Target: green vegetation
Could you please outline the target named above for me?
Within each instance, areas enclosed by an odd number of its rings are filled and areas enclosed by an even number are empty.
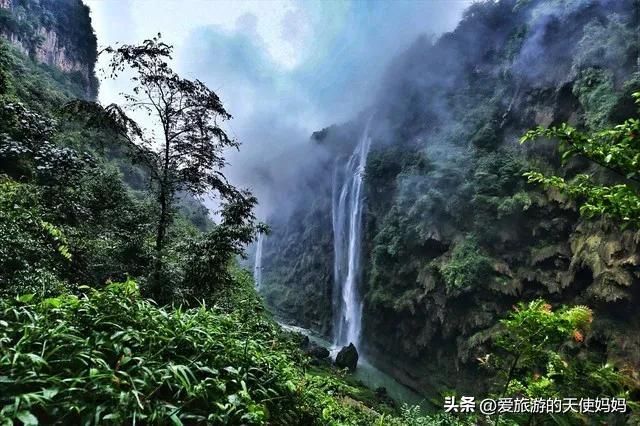
[[[637,229],[640,206],[637,183],[639,122],[629,94],[638,90],[636,24],[626,14],[633,3],[616,2],[616,13],[573,2],[543,22],[547,10],[537,1],[504,0],[474,4],[456,30],[434,43],[417,42],[399,61],[375,113],[388,125],[375,139],[365,172],[364,307],[365,340],[369,349],[439,404],[443,395],[558,397],[626,396],[635,411],[638,343],[627,336],[637,334]],[[299,338],[282,332],[257,299],[250,275],[237,267],[237,258],[262,228],[253,217],[254,198],[225,183],[221,148],[235,146],[214,119],[230,117],[217,97],[200,82],[181,79],[165,63],[171,48],[156,39],[115,50],[115,72],[128,65],[139,71],[138,89],[127,100],[145,95],[165,127],[159,145],[146,145],[149,139],[118,105],[103,107],[88,100],[84,76],[40,65],[0,40],[0,424],[68,423],[401,425],[460,424],[579,424],[586,421],[616,423],[620,418],[566,416],[554,418],[506,416],[497,419],[422,413],[417,407],[396,408],[343,373],[308,358],[299,351]],[[346,142],[331,140],[334,131],[351,141],[359,128],[333,128],[319,135],[336,155],[310,179],[313,196],[273,228],[283,241],[269,239],[264,248],[273,270],[265,271],[264,298],[282,314],[328,334],[331,315],[331,173],[335,157],[343,158]],[[72,58],[93,68],[96,43],[77,0],[16,0],[13,12],[0,9],[0,24],[24,39],[32,52],[39,44],[38,28],[55,29],[71,47]],[[212,223],[197,196],[214,188],[226,202],[220,223]],[[546,143],[518,147],[515,137],[536,124],[545,124],[523,138],[560,139],[561,163]],[[164,89],[190,100],[191,114],[161,97]],[[526,177],[551,191],[528,185],[523,173],[534,168]],[[633,423],[635,412],[621,419]]]
[[[556,139],[560,142],[559,149],[564,163],[577,156],[587,159],[619,176],[618,183],[611,185],[594,183],[592,176],[585,174],[579,174],[568,180],[559,176],[547,176],[535,170],[526,174],[530,182],[542,184],[546,188],[554,188],[579,201],[580,205],[580,213],[587,217],[606,216],[629,225],[637,225],[640,220],[640,196],[637,185],[640,168],[640,153],[637,142],[640,137],[640,118],[632,118],[610,129],[606,129],[590,134],[578,130],[565,123],[558,127],[545,128],[539,127],[526,133],[520,141],[525,142],[542,137],[552,139]],[[636,102],[640,105],[640,93],[635,93]]]
[[[484,255],[478,246],[477,241],[474,237],[469,237],[454,246],[451,253],[451,259],[440,268],[441,273],[448,291],[453,292],[457,290],[463,290],[467,288],[481,285],[488,280],[491,275],[492,270],[489,258]]]
[[[588,355],[578,356],[593,318],[593,311],[584,305],[553,311],[551,306],[541,299],[527,304],[521,303],[515,313],[501,322],[506,331],[497,339],[497,347],[507,352],[512,359],[500,368],[507,372],[503,394],[522,394],[532,397],[546,397],[580,393],[583,397],[614,396],[629,399],[630,391],[635,388],[631,376],[626,376],[610,364],[601,365]],[[554,189],[578,202],[580,214],[588,218],[604,218],[627,227],[637,227],[640,219],[640,195],[637,188],[637,181],[640,153],[637,148],[637,139],[640,132],[640,119],[630,118],[620,125],[589,133],[578,130],[566,123],[548,128],[541,126],[527,132],[521,139],[522,143],[540,138],[545,138],[559,141],[558,149],[564,166],[577,157],[588,160],[610,174],[603,177],[610,182],[616,175],[618,183],[612,185],[596,183],[591,175],[580,173],[569,179],[558,176],[549,176],[537,171],[524,173],[530,183],[542,184],[545,189]],[[591,128],[600,128],[615,100],[610,88],[596,87],[587,91],[589,98],[581,102],[589,107],[588,102],[595,102],[601,108],[597,122],[587,116],[587,122]],[[576,414],[574,421],[581,423],[586,419]],[[608,100],[592,100],[604,93]],[[634,93],[635,101],[640,104],[640,93]],[[592,74],[581,78],[599,78]],[[631,402],[631,408],[637,409],[636,403]],[[504,358],[498,357],[498,362],[505,362]]]
[[[243,272],[236,272],[237,286],[220,305],[190,309],[162,308],[141,298],[135,282],[113,283],[100,290],[82,287],[78,296],[65,294],[45,299],[32,295],[3,299],[0,303],[2,315],[0,370],[0,421],[5,424],[15,418],[28,425],[52,421],[87,424],[121,424],[126,423],[175,424],[207,422],[217,424],[260,424],[275,422],[279,424],[372,424],[379,415],[354,399],[350,405],[343,400],[356,390],[329,376],[304,375],[306,362],[292,340],[284,336],[277,325],[263,316],[262,308],[251,288],[253,281]]]
[[[630,400],[630,381],[610,364],[601,365],[586,357],[577,356],[585,343],[586,335],[593,320],[593,311],[585,306],[563,307],[555,310],[542,299],[526,303],[521,303],[506,319],[500,320],[503,329],[496,339],[497,352],[485,359],[503,376],[504,386],[499,397],[515,395],[531,398],[563,398],[567,395],[577,398],[616,397]],[[575,412],[563,417],[563,424],[583,424],[587,421],[607,421],[607,414],[583,415]],[[508,416],[519,424],[530,422],[536,417],[555,421],[552,415],[526,414],[521,416]],[[632,408],[637,408],[634,403],[630,402]]]
[[[13,94],[32,109],[39,112],[50,111],[57,108],[70,99],[75,98],[84,98],[86,95],[83,82],[79,81],[75,73],[65,73],[53,67],[39,63],[23,55],[14,47],[8,44],[4,39],[0,38],[0,94]]]
[[[76,141],[79,135],[69,132],[49,115],[33,112],[13,94],[0,98],[0,117],[4,125],[0,135],[0,170],[3,174],[1,190],[3,228],[8,231],[1,236],[6,239],[2,253],[3,274],[6,278],[0,289],[1,293],[27,291],[46,295],[64,283],[71,288],[78,284],[99,285],[111,277],[127,274],[143,277],[148,250],[146,246],[150,230],[149,202],[144,196],[138,197],[127,188],[111,164],[93,154],[63,145],[61,141]]]
[[[54,32],[61,46],[66,46],[65,52],[69,60],[86,66],[86,73],[78,71],[67,75],[53,68],[51,70],[53,74],[57,74],[56,78],[63,78],[72,80],[83,88],[81,98],[95,96],[98,86],[96,78],[93,74],[94,67],[97,57],[97,40],[93,32],[88,7],[79,0],[12,0],[10,9],[0,8],[0,33],[10,36],[20,41],[31,57],[35,56],[36,52],[41,46],[48,32]]]
[[[224,283],[226,266],[233,256],[242,254],[244,246],[252,241],[256,232],[266,232],[265,226],[254,224],[255,218],[252,211],[258,200],[247,190],[239,190],[228,182],[222,171],[226,161],[223,155],[226,148],[239,148],[238,142],[229,138],[219,123],[230,119],[231,115],[226,111],[217,94],[200,81],[183,79],[170,68],[167,62],[171,57],[173,47],[162,42],[158,36],[139,45],[124,45],[117,48],[106,48],[105,52],[112,54],[109,66],[113,79],[126,69],[135,72],[134,86],[125,97],[126,104],[122,106],[112,104],[105,107],[96,102],[76,101],[68,104],[65,111],[86,117],[85,124],[114,131],[127,147],[129,156],[143,165],[148,174],[151,193],[157,201],[157,217],[155,229],[154,260],[148,293],[159,302],[172,301],[171,289],[164,280],[167,233],[174,220],[174,210],[179,192],[198,197],[205,195],[214,196],[221,204],[221,223],[212,230],[203,241],[195,244],[197,255],[190,260],[185,282],[205,295],[212,291],[210,282]],[[139,125],[125,114],[125,109],[146,113],[162,133],[158,139],[151,130],[146,134]]]
[[[19,184],[3,178],[0,182],[0,280],[3,284],[0,292],[4,294],[15,294],[19,292],[31,292],[43,294],[59,291],[64,289],[61,267],[69,262],[70,256],[62,234],[58,228],[44,220],[37,201],[37,189],[31,186]]]
[[[347,381],[329,366],[310,368],[310,361],[298,348],[297,338],[284,333],[267,314],[254,291],[251,275],[237,267],[236,257],[259,228],[251,224],[254,199],[242,192],[244,203],[235,201],[233,187],[217,186],[229,199],[219,224],[213,224],[202,212],[204,208],[179,183],[171,188],[161,274],[164,304],[145,298],[153,275],[159,207],[157,193],[148,185],[153,171],[149,164],[134,164],[134,160],[153,153],[138,145],[133,157],[130,140],[111,123],[97,122],[88,102],[74,103],[63,111],[56,107],[73,99],[64,79],[57,79],[54,71],[34,64],[3,43],[0,73],[5,81],[0,96],[0,358],[0,423],[29,425],[55,422],[89,424],[143,423],[148,424],[316,424],[321,425],[422,424],[427,420],[412,408],[397,410],[355,381]],[[198,176],[173,168],[168,173],[182,176],[196,189]],[[187,154],[180,163],[181,168],[191,161]],[[41,86],[31,80],[42,74]],[[189,150],[186,139],[179,149]]]
[[[585,124],[588,128],[599,129],[608,124],[610,113],[617,100],[613,87],[614,81],[612,73],[597,69],[589,68],[581,72],[580,76],[574,85],[573,91],[580,101],[586,110],[585,119]]]
[[[437,40],[419,39],[396,59],[371,110],[376,110],[372,146],[365,172],[365,222],[363,243],[363,337],[372,359],[436,400],[450,388],[458,395],[501,394],[505,379],[498,371],[481,368],[480,360],[495,348],[494,341],[514,306],[540,298],[549,301],[556,313],[564,306],[587,305],[593,310],[593,326],[581,346],[563,333],[562,348],[546,347],[565,359],[589,359],[579,373],[596,376],[606,362],[614,374],[637,378],[639,343],[627,337],[638,334],[638,294],[637,175],[627,176],[637,153],[637,124],[615,128],[615,124],[638,117],[631,93],[638,91],[638,3],[634,0],[606,3],[574,1],[503,0],[494,2],[478,2],[468,9],[458,27]],[[267,293],[280,282],[296,283],[295,291],[285,301],[315,307],[304,312],[304,323],[315,326],[327,316],[317,305],[329,306],[331,288],[317,277],[332,267],[331,245],[318,249],[322,239],[310,240],[307,235],[331,234],[331,173],[363,126],[358,119],[350,123],[322,131],[323,145],[333,152],[328,162],[313,176],[314,202],[298,205],[295,218],[305,217],[303,233],[283,224],[270,240],[264,270],[271,278],[263,290]],[[583,151],[562,163],[552,141],[520,145],[517,138],[534,126],[561,129],[564,122],[593,141],[604,168],[585,160]],[[545,181],[549,190],[527,183],[527,170],[538,170],[546,180],[557,175],[560,185]],[[577,364],[571,364],[563,373],[585,395],[600,389],[570,377]],[[621,177],[609,170],[618,159],[629,163]],[[515,380],[530,383],[523,364]],[[637,400],[638,382],[631,384],[629,398]],[[542,423],[562,423],[562,419],[533,419]],[[509,422],[523,424],[529,420],[518,418]],[[291,316],[299,321],[298,311],[290,309]],[[514,358],[507,356],[503,365],[508,367]],[[620,383],[604,393],[616,393]],[[622,416],[608,422],[627,420]],[[546,365],[535,367],[544,373]]]

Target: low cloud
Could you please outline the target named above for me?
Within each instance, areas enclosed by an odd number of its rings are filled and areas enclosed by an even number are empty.
[[[228,132],[243,144],[239,152],[229,152],[227,174],[234,184],[252,189],[260,201],[258,215],[265,217],[272,211],[285,212],[298,181],[324,157],[322,148],[309,142],[311,132],[352,118],[373,101],[383,74],[390,61],[422,34],[436,35],[455,27],[469,1],[442,0],[424,1],[399,0],[392,2],[377,0],[350,2],[283,1],[209,2],[199,0],[158,2],[122,0],[106,2],[89,0],[100,45],[112,44],[116,41],[133,43],[161,32],[165,41],[176,45],[176,70],[187,77],[201,79],[219,95],[234,119],[226,124]],[[102,100],[113,100],[116,92],[127,88],[120,85],[107,83],[102,86]],[[112,31],[119,17],[127,18],[127,31]]]
[[[287,41],[284,51],[293,47],[304,50],[294,56],[298,63],[294,66],[269,54],[268,44],[255,30],[260,24],[260,17],[242,18],[233,30],[212,26],[194,29],[180,54],[180,67],[201,79],[217,92],[234,117],[228,128],[242,144],[240,152],[229,153],[230,166],[227,173],[234,183],[253,189],[260,201],[259,215],[265,217],[276,209],[280,214],[288,211],[288,204],[297,202],[291,198],[298,182],[326,156],[322,148],[309,142],[311,132],[352,118],[373,101],[383,73],[391,60],[421,34],[436,34],[454,27],[467,2],[392,2],[371,1],[346,3],[324,2],[320,8],[316,2],[295,2],[296,7],[287,11],[279,22],[281,38]]]

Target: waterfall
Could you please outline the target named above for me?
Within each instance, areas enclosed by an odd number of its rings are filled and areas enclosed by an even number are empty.
[[[371,142],[369,134],[371,117],[367,123],[357,145],[345,166],[340,167],[336,164],[333,181],[332,213],[334,240],[334,261],[333,322],[334,344],[339,347],[352,343],[358,347],[360,337],[362,313],[362,301],[358,292],[358,286],[360,279],[361,241],[363,198],[362,193],[364,172]]]
[[[254,280],[256,289],[260,289],[262,284],[262,254],[263,242],[264,234],[259,232],[256,245],[255,259],[253,271]]]

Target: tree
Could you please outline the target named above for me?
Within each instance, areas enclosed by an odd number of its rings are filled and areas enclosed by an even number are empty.
[[[586,217],[607,216],[622,222],[626,226],[640,224],[640,192],[637,187],[640,182],[640,118],[630,118],[620,125],[590,134],[582,132],[564,123],[558,127],[545,128],[541,127],[528,131],[521,139],[522,143],[540,138],[557,139],[564,163],[574,156],[581,156],[614,173],[624,180],[611,186],[594,183],[592,177],[586,174],[579,174],[570,180],[557,176],[547,176],[537,171],[531,171],[525,174],[529,182],[542,184],[546,188],[554,188],[580,202],[580,213]],[[640,92],[633,95],[636,99],[636,103],[640,105]]]
[[[500,321],[505,330],[498,338],[496,342],[498,347],[510,354],[512,359],[509,365],[503,391],[503,395],[507,393],[514,380],[525,376],[521,370],[530,370],[525,373],[538,374],[545,368],[554,356],[571,338],[580,343],[584,340],[584,334],[592,322],[592,312],[588,307],[578,306],[570,309],[564,308],[554,313],[551,306],[542,300],[536,300],[526,304],[521,302],[512,313],[505,319]]]
[[[103,51],[111,55],[110,74],[113,79],[128,68],[134,72],[132,93],[124,95],[125,103],[122,107],[115,104],[104,107],[98,104],[84,101],[74,101],[66,110],[89,112],[93,124],[110,126],[126,141],[135,159],[146,166],[159,208],[155,240],[155,258],[151,282],[152,286],[152,296],[162,299],[161,274],[167,230],[173,219],[173,210],[178,190],[197,196],[216,193],[223,205],[228,204],[245,206],[241,210],[245,218],[253,219],[252,208],[257,201],[249,192],[237,189],[229,183],[221,171],[226,164],[223,153],[226,148],[239,148],[238,142],[229,137],[220,126],[221,122],[231,119],[231,115],[227,112],[217,94],[200,81],[183,79],[169,67],[167,60],[171,59],[172,47],[161,41],[159,36],[137,45],[123,45],[117,48],[109,47]],[[147,114],[154,123],[150,130],[145,130],[126,114],[125,110],[139,111]]]
[[[231,263],[236,257],[244,255],[244,247],[254,240],[256,232],[269,233],[269,228],[263,224],[255,225],[254,220],[248,219],[253,217],[251,211],[252,205],[240,202],[231,202],[226,204],[220,213],[222,221],[203,237],[193,242],[186,242],[190,246],[189,254],[186,260],[186,272],[184,281],[181,287],[199,302],[204,298],[215,298],[229,288],[224,288],[235,281],[229,268]]]
[[[629,398],[630,393],[625,378],[610,364],[602,365],[580,354],[593,319],[593,311],[585,306],[561,307],[555,310],[543,300],[539,299],[526,303],[520,303],[501,323],[502,328],[495,341],[495,354],[480,360],[492,366],[506,376],[497,396],[502,397],[515,395],[530,398],[565,398],[569,396],[574,398],[617,397]],[[563,424],[584,424],[585,418],[578,414],[567,413],[574,421],[567,417],[563,418]],[[514,415],[517,424],[531,424],[534,414],[526,414],[522,417]],[[597,414],[590,414],[590,419],[599,418]]]

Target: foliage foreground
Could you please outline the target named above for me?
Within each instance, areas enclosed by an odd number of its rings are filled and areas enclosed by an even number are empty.
[[[69,295],[40,300],[28,295],[2,302],[2,357],[0,361],[0,393],[3,407],[0,416],[8,425],[14,417],[26,424],[55,420],[66,423],[94,424],[134,422],[162,422],[169,418],[175,424],[186,422],[246,423],[258,424],[269,418],[296,416],[292,409],[312,415],[312,406],[304,408],[305,400],[299,389],[301,375],[278,348],[282,343],[277,337],[277,329],[259,315],[252,316],[246,311],[228,314],[218,309],[166,310],[140,298],[136,284],[132,281],[110,285],[103,291],[90,289],[81,297]],[[287,401],[296,401],[292,406],[286,407]]]
[[[404,407],[399,411],[368,395],[372,393],[321,367],[309,368],[309,360],[298,349],[298,342],[263,313],[263,308],[251,287],[251,277],[246,271],[234,271],[237,282],[243,283],[211,307],[203,306],[191,309],[160,307],[142,297],[134,280],[109,284],[103,290],[81,287],[79,295],[65,294],[47,299],[29,293],[15,298],[0,298],[0,424],[95,424],[458,425],[493,424],[498,420],[473,415],[459,417],[442,413],[424,416],[417,407]],[[561,311],[558,321],[567,321],[566,333],[554,324],[543,335],[566,334],[575,327],[574,322],[584,322],[583,307]],[[529,318],[536,313],[546,318],[557,318],[549,314],[541,300],[514,312],[504,324],[520,323],[520,317]],[[536,344],[521,343],[518,357],[523,362],[534,359],[544,363]],[[535,377],[526,389],[540,388]],[[519,424],[510,416],[503,419],[504,424]],[[535,347],[532,352],[519,353],[530,347]],[[509,378],[510,386],[520,383]]]
[[[102,290],[84,287],[80,296],[67,295],[43,299],[31,294],[0,300],[0,424],[11,425],[17,420],[23,424],[321,424],[402,424],[403,420],[383,415],[350,397],[356,390],[334,376],[305,374],[306,360],[297,349],[294,341],[286,337],[277,325],[263,315],[261,306],[250,291],[236,292],[234,301],[222,301],[219,305],[186,310],[163,308],[141,298],[136,283],[130,280],[123,283],[112,283]],[[245,308],[231,311],[227,308],[243,299]],[[243,272],[239,275],[248,282],[251,278]]]

